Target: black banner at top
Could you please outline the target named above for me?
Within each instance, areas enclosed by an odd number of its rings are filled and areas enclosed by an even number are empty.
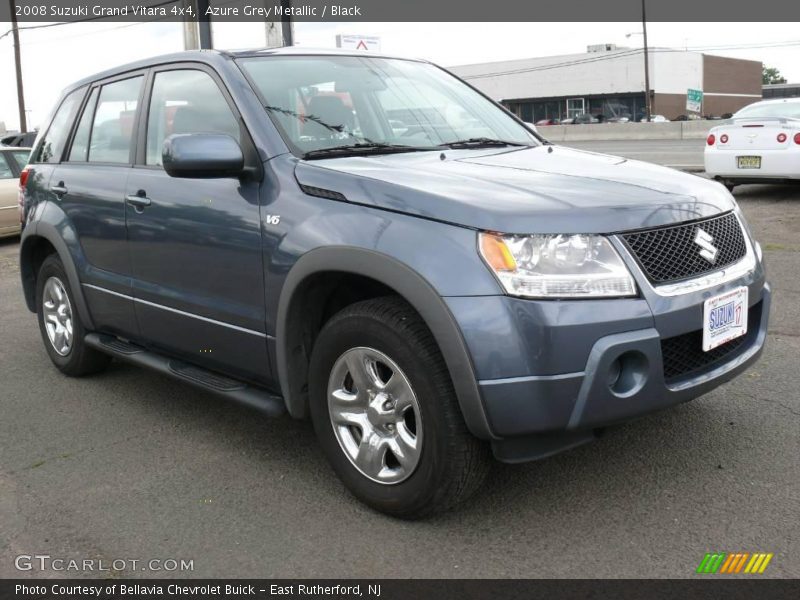
[[[130,21],[169,21],[200,20],[249,22],[291,20],[309,22],[550,22],[588,21],[605,22],[641,20],[643,3],[648,21],[661,22],[685,21],[690,22],[777,22],[800,21],[800,2],[785,0],[638,0],[298,0],[14,0],[10,2],[3,0],[0,4],[0,21],[10,21],[12,8],[19,22]]]

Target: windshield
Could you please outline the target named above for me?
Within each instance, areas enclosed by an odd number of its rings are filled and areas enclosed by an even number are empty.
[[[471,140],[498,140],[520,145],[535,145],[540,142],[533,134],[490,101],[453,76],[430,64],[413,61],[362,56],[275,56],[239,59],[241,65],[256,87],[269,113],[294,152],[303,155],[333,148],[379,145],[400,151],[405,147],[416,150],[436,149],[449,143]]]
[[[732,116],[733,118],[744,117],[767,117],[800,118],[800,102],[780,102],[778,103],[755,103],[743,108]]]

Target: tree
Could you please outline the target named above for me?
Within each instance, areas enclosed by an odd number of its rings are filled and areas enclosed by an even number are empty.
[[[762,74],[762,83],[766,85],[767,84],[778,84],[785,83],[788,81],[780,73],[777,68],[769,67],[763,67]]]

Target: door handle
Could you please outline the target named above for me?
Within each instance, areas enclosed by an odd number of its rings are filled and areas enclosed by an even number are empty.
[[[151,204],[151,200],[146,196],[146,194],[142,189],[136,194],[126,196],[126,202],[135,208],[134,209],[138,211],[136,212],[141,212],[143,209]]]
[[[61,181],[56,185],[50,187],[51,192],[52,192],[56,195],[58,199],[60,199],[67,194],[68,190],[65,186],[63,181]]]

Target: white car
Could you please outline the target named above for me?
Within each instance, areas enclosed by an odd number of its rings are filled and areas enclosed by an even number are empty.
[[[664,116],[662,115],[651,115],[650,120],[650,122],[659,123],[669,122],[671,121]],[[641,123],[647,122],[647,118],[645,117],[640,120]]]
[[[746,106],[733,115],[731,119],[711,129],[707,138],[704,155],[705,171],[715,179],[721,182],[730,190],[737,184],[776,181],[800,180],[800,97],[762,101]]]

